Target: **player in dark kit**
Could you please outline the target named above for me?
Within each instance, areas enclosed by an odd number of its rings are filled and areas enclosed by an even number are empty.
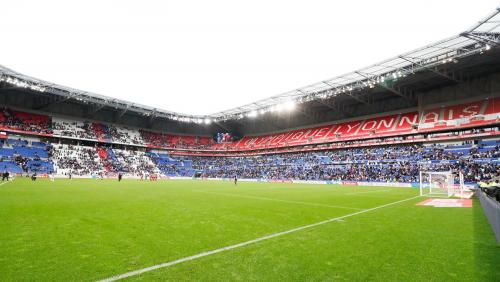
[[[234,184],[237,185],[237,182],[238,180],[236,175],[234,178]]]
[[[5,180],[9,181],[9,173],[10,172],[6,171],[2,173],[2,181],[6,181]]]
[[[119,173],[118,176],[118,181],[120,182],[122,179],[122,173]]]

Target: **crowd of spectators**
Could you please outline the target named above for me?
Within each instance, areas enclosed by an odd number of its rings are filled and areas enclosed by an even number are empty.
[[[187,136],[173,135],[147,131],[141,130],[140,133],[144,141],[148,144],[155,147],[162,148],[194,149],[200,150],[215,149],[211,147],[216,143],[211,137]]]
[[[205,177],[222,178],[246,178],[280,180],[316,180],[349,181],[418,182],[419,171],[446,171],[463,172],[466,182],[475,182],[487,180],[498,176],[500,172],[500,142],[495,140],[476,142],[468,141],[440,144],[405,144],[351,148],[318,151],[231,157],[177,157],[160,153],[147,153],[142,150],[113,148],[109,147],[56,144],[51,145],[40,142],[28,143],[23,140],[9,140],[3,141],[5,148],[43,148],[47,151],[49,159],[53,160],[55,172],[60,175],[99,175],[103,173],[124,173],[137,176],[149,175],[161,172],[173,176],[192,176],[198,173]],[[45,168],[40,157],[35,153],[29,157],[17,154],[8,158],[19,165],[23,171],[34,171]]]
[[[489,179],[499,174],[500,165],[492,160],[500,157],[499,146],[487,151],[481,151],[480,146],[471,148],[466,153],[462,150],[450,150],[444,145],[426,145],[402,145],[348,149],[334,150],[319,152],[294,153],[245,157],[192,157],[193,169],[201,171],[205,177],[230,178],[234,177],[245,178],[260,178],[282,180],[286,179],[311,180],[385,181],[417,182],[420,170],[437,171],[462,171],[467,182],[476,182],[482,179]],[[490,159],[490,161],[478,162],[485,159]]]
[[[34,114],[29,114],[12,110],[4,106],[0,113],[0,126],[11,129],[21,131],[30,132],[34,132],[42,134],[51,134],[52,132],[50,120],[49,116]]]
[[[86,121],[79,121],[54,118],[52,124],[53,133],[56,135],[80,139],[85,139],[96,140],[97,138],[95,132],[92,128],[91,123]]]
[[[105,172],[103,165],[94,147],[60,144],[53,144],[53,148],[52,156],[54,163],[54,167],[56,174],[69,176],[72,175],[98,175]]]
[[[141,151],[115,149],[114,149],[113,150],[114,152],[118,161],[118,162],[122,164],[121,168],[121,172],[128,173],[139,177],[145,174],[151,175],[159,172],[158,168],[156,167],[154,163],[145,152]]]
[[[115,143],[131,144],[138,145],[145,145],[145,143],[139,131],[125,127],[118,127],[110,125],[109,126],[110,133],[112,137],[112,138]]]

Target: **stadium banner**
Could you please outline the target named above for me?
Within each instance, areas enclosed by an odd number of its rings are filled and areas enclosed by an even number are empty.
[[[316,181],[310,180],[312,181],[304,180],[292,180],[292,183],[301,184],[310,184],[321,185],[330,184],[326,182],[328,181]]]
[[[168,179],[177,180],[191,180],[194,178],[190,177],[186,177],[177,176],[173,177],[169,177]]]
[[[291,180],[284,180],[270,179],[271,180],[267,180],[267,182],[276,183],[293,183],[293,181]]]
[[[261,179],[252,179],[244,178],[242,179],[238,179],[238,181],[247,182],[261,182]]]
[[[500,161],[500,159],[496,158],[496,159],[487,158],[484,158],[480,159],[474,159],[473,162],[476,163],[499,163]]]
[[[358,182],[359,187],[360,186],[364,186],[383,187],[405,187],[410,188],[414,186],[410,183],[396,182]]]

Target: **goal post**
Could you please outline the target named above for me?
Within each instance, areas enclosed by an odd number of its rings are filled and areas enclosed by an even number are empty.
[[[464,191],[464,178],[462,173],[460,172],[456,174],[450,171],[443,172],[429,171],[420,171],[419,180],[420,196],[448,197],[451,197],[455,195],[462,195]],[[455,183],[455,177],[458,176],[458,183]]]

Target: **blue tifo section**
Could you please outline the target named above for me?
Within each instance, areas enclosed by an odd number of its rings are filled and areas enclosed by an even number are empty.
[[[195,174],[195,170],[193,168],[192,161],[187,158],[170,158],[167,154],[161,153],[155,153],[151,152],[147,154],[150,155],[149,156],[160,170],[162,173],[168,176],[176,176],[191,177]]]
[[[201,172],[204,176],[214,178],[230,178],[235,177],[257,179],[284,180],[282,179],[332,181],[347,180],[354,181],[415,183],[419,181],[419,171],[463,171],[466,182],[474,183],[481,179],[488,179],[498,171],[500,164],[500,152],[497,141],[493,142],[488,141],[477,145],[467,144],[447,144],[425,145],[420,144],[377,147],[353,148],[327,151],[239,157],[182,157],[154,154],[150,155],[163,172],[170,176],[179,176],[190,175],[195,172]],[[493,147],[488,151],[484,151],[485,147]]]
[[[54,172],[53,163],[49,158],[49,153],[50,147],[47,143],[39,142],[32,142],[30,145],[27,140],[13,139],[8,139],[8,140],[0,142],[0,172],[4,172],[7,171],[11,173],[28,173],[47,174]]]

